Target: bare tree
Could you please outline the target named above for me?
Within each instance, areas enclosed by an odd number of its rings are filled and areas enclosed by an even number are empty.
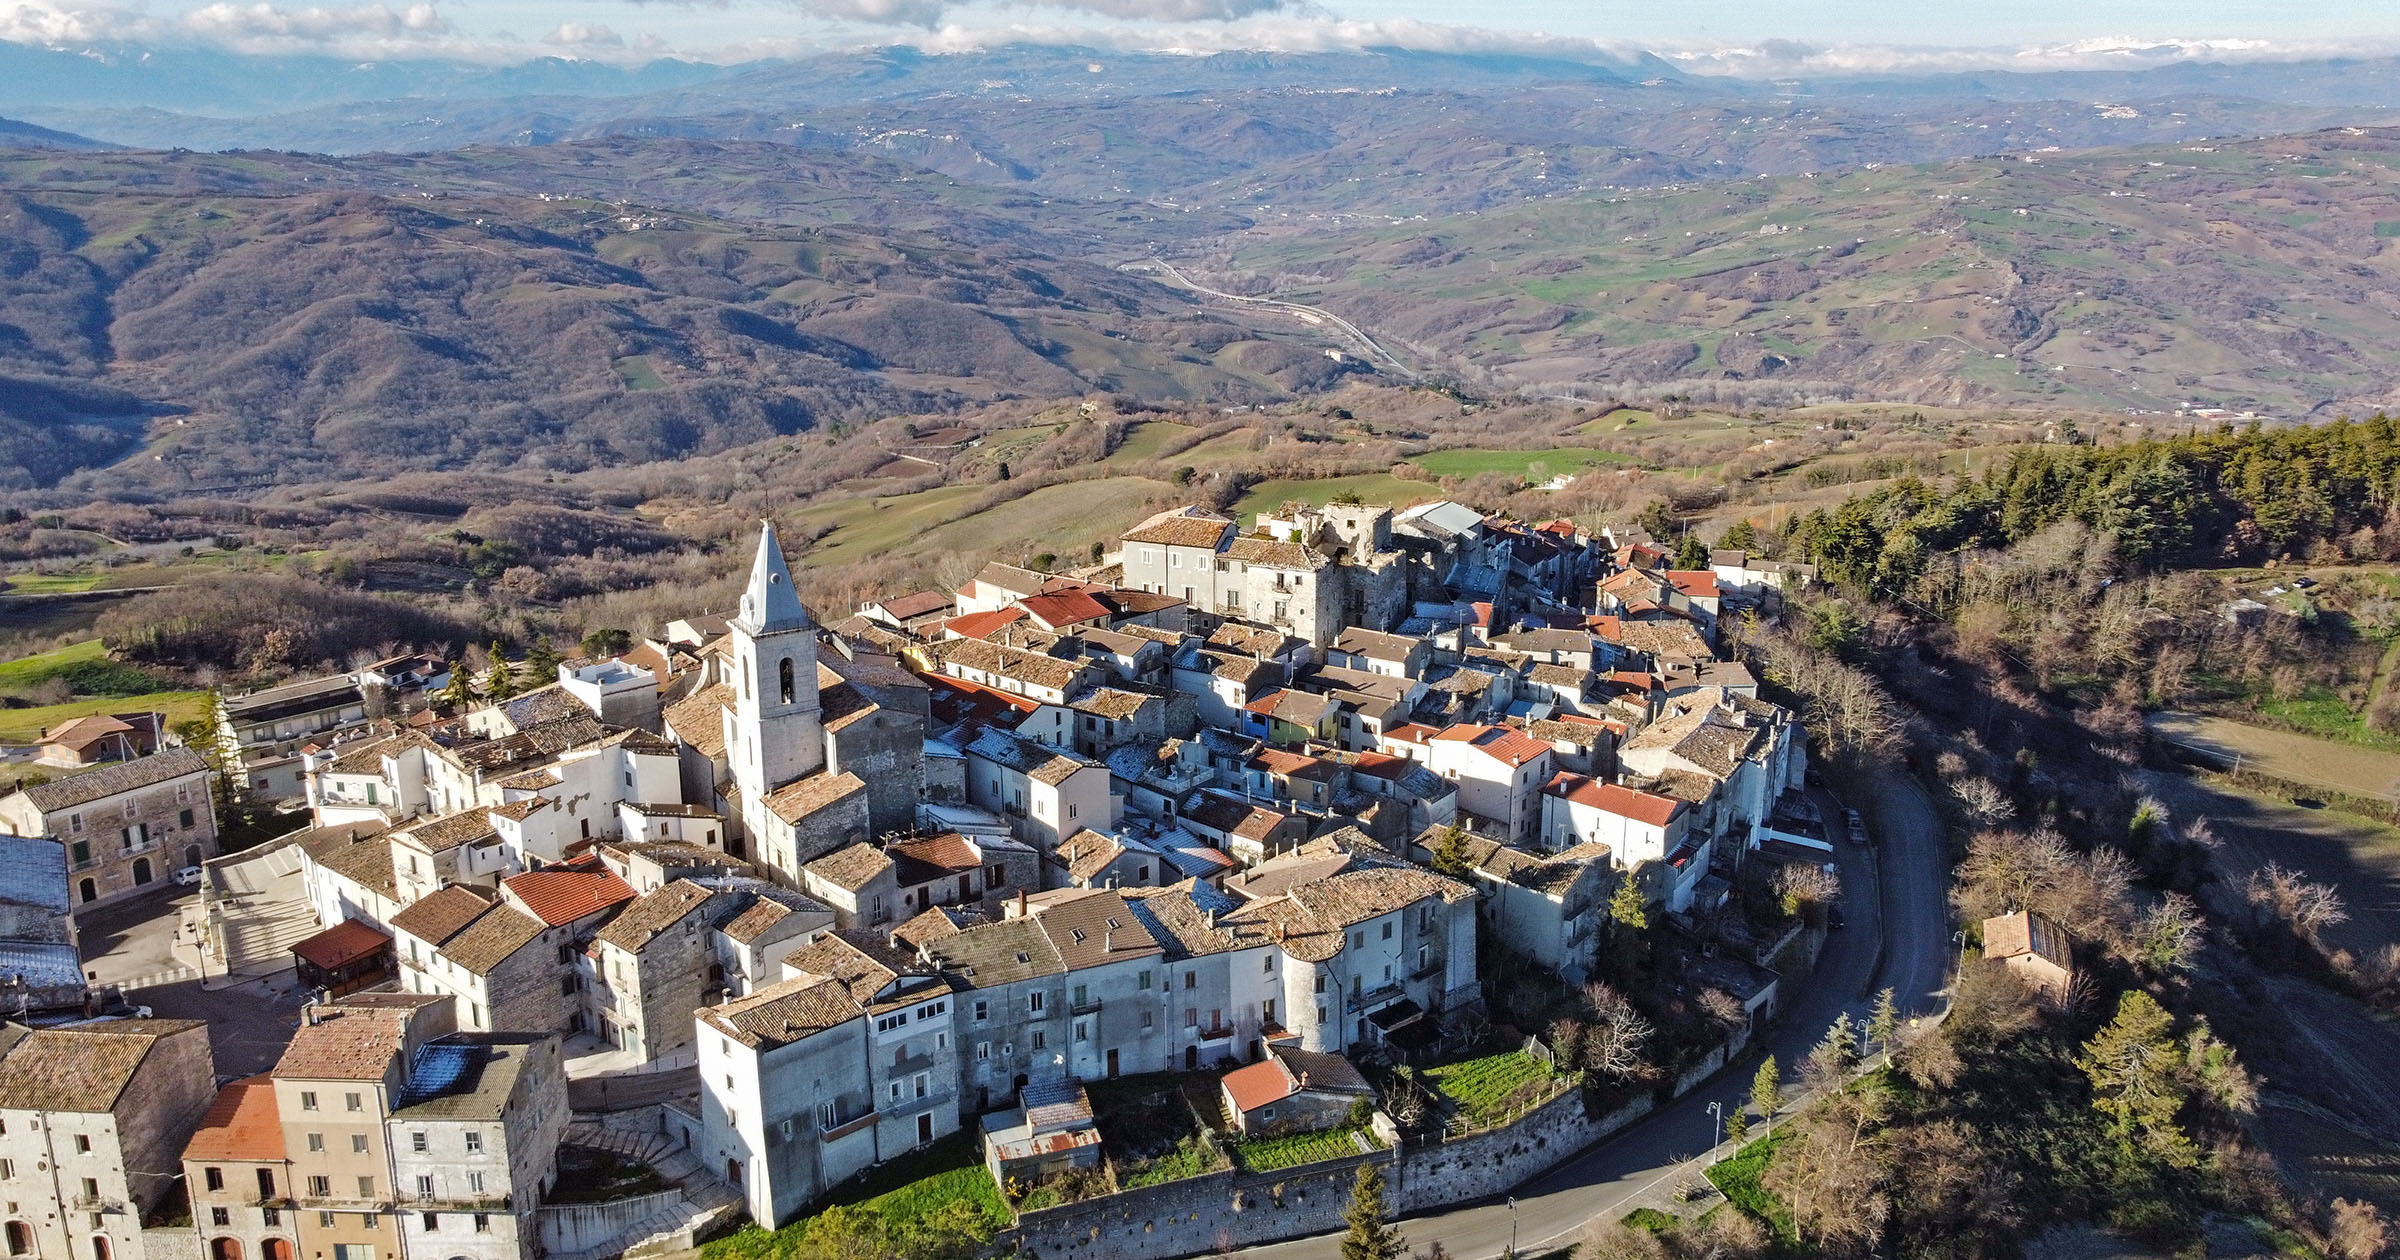
[[[2331,1205],[2327,1242],[2328,1253],[2337,1260],[2377,1260],[2386,1255],[2389,1244],[2388,1228],[2375,1204],[2368,1201],[2336,1198]]]
[[[1594,1014],[1584,1033],[1583,1062],[1586,1069],[1613,1080],[1621,1081],[1647,1073],[1649,1066],[1644,1055],[1655,1029],[1622,994],[1606,984],[1596,982],[1585,986],[1583,993]]]

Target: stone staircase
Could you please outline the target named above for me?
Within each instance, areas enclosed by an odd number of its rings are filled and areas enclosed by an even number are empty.
[[[738,1194],[708,1173],[692,1153],[663,1133],[628,1129],[579,1119],[569,1124],[563,1142],[600,1151],[650,1167],[661,1179],[671,1184],[679,1197],[663,1201],[659,1209],[636,1221],[608,1244],[580,1252],[552,1255],[547,1260],[614,1260],[617,1256],[634,1260],[689,1249],[694,1240],[730,1216],[740,1215],[745,1205]]]

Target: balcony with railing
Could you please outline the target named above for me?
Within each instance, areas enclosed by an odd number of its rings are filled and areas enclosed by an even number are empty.
[[[1350,996],[1346,1003],[1346,1011],[1356,1013],[1405,995],[1401,984],[1391,983]]]

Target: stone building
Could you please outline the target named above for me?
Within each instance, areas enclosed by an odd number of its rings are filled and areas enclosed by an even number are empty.
[[[558,1039],[537,1034],[455,1034],[417,1047],[409,1057],[405,1077],[385,1124],[395,1202],[394,1231],[401,1260],[529,1260],[540,1255],[536,1214],[555,1184],[557,1151],[569,1119],[567,1083]]]
[[[0,829],[17,836],[53,836],[66,846],[76,908],[119,900],[167,879],[179,868],[197,865],[218,852],[218,834],[210,787],[212,772],[207,762],[190,748],[175,748],[0,795]]]
[[[14,1024],[0,1028],[0,1223],[8,1253],[50,1260],[145,1260],[144,1218],[173,1195],[183,1149],[214,1098],[214,1070],[207,1026],[202,1020],[116,1020],[32,1031]]]
[[[209,1260],[296,1260],[297,1222],[286,1204],[292,1196],[271,1075],[263,1074],[229,1083],[218,1092],[183,1151],[183,1172],[194,1226]]]

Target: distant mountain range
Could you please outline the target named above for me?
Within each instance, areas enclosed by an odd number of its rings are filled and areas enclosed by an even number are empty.
[[[1370,369],[1355,342],[1316,315],[1188,292],[1147,263],[1165,257],[1206,289],[1308,304],[1350,320],[1432,379],[1566,397],[1677,389],[1766,402],[1837,398],[2325,414],[2399,404],[2400,135],[2396,63],[2169,67],[2113,76],[1946,76],[1781,84],[1692,78],[1650,58],[1604,63],[1402,52],[1189,57],[1032,47],[939,57],[897,48],[735,68],[657,63],[636,72],[562,61],[506,67],[80,56],[0,46],[0,106],[58,87],[26,124],[0,123],[0,487],[169,494],[415,469],[648,463],[900,412],[1102,392],[1213,405],[1298,397]],[[224,113],[207,117],[124,102],[205,100]],[[107,151],[112,143],[282,152]]]

